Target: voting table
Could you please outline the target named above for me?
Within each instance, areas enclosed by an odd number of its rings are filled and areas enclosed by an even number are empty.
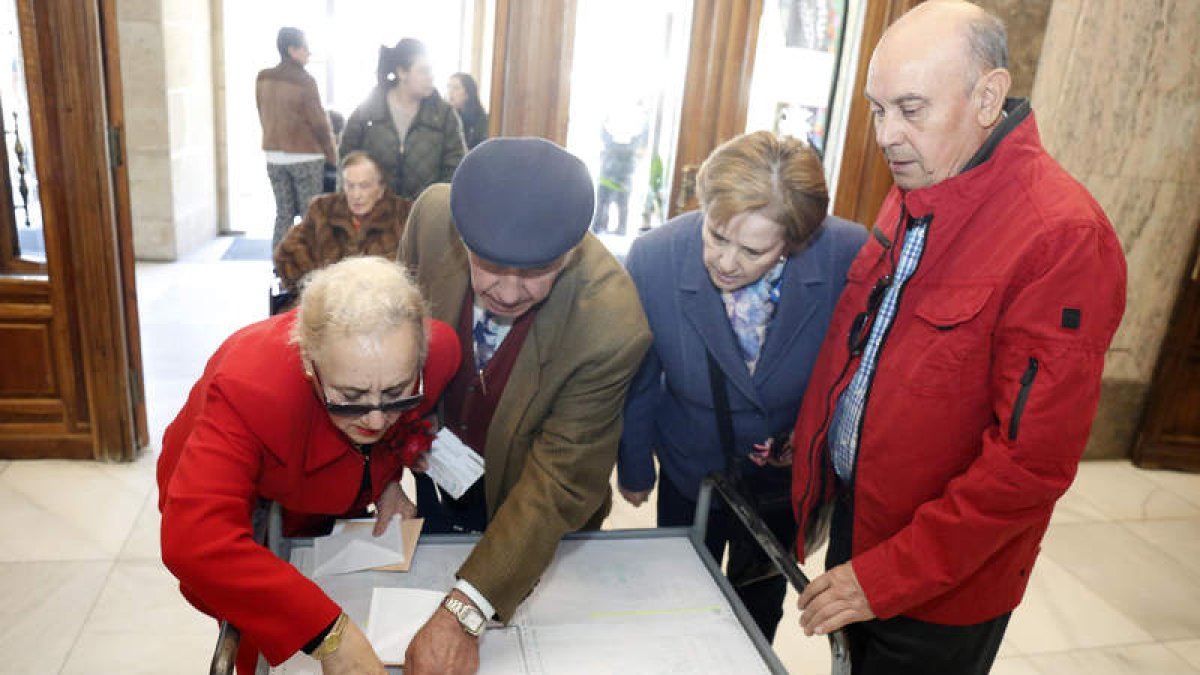
[[[693,527],[600,531],[569,535],[561,542],[555,556],[539,583],[507,625],[491,623],[480,640],[480,674],[635,673],[787,673],[702,542],[707,519],[701,516]],[[438,599],[453,586],[455,573],[471,551],[480,535],[422,535],[408,572],[365,571],[316,577],[315,581],[370,636],[373,631],[389,634],[391,622],[408,623],[409,631],[424,623],[430,611],[428,603],[423,615],[405,601],[424,595]],[[312,540],[269,537],[270,548],[308,575],[312,569]],[[273,670],[260,658],[258,672],[285,675],[320,674],[319,665],[302,654]],[[831,640],[834,675],[850,672],[841,633]],[[808,583],[793,563],[786,573],[793,585]],[[707,483],[701,495],[700,513],[706,514],[711,488]],[[776,542],[773,558],[786,555]],[[270,519],[278,524],[277,508]]]

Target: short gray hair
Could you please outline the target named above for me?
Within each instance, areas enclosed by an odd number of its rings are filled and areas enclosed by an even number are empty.
[[[1008,68],[1009,58],[1006,28],[1002,20],[982,10],[979,16],[970,20],[966,37],[970,54],[971,86],[984,73],[997,68]]]

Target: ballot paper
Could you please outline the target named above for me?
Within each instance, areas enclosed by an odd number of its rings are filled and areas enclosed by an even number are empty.
[[[641,621],[599,626],[582,624],[527,626],[522,633],[524,672],[535,675],[567,673],[574,675],[622,675],[630,673],[645,673],[689,675],[708,674],[769,675],[769,670],[758,655],[753,643],[732,615],[712,615],[680,625]]]
[[[427,455],[429,466],[426,474],[444,490],[457,500],[484,474],[484,462],[482,457],[465,444],[452,432],[447,428],[443,428],[437,434]]]
[[[400,518],[393,518],[384,533],[378,537],[373,536],[372,527],[347,527],[335,534],[313,539],[313,569],[312,576],[316,578],[397,564],[405,562],[404,545]]]
[[[673,537],[595,538],[564,540],[538,584],[505,627],[489,626],[480,639],[480,675],[628,675],[634,673],[661,673],[667,675],[712,675],[768,673],[769,667],[688,538]],[[448,585],[439,580],[421,590],[375,586],[418,582],[420,577],[371,575],[366,586],[356,590],[354,603],[368,618],[361,626],[384,663],[399,664],[413,636],[437,609]],[[281,675],[317,675],[312,659],[301,655],[274,672]],[[303,571],[312,568],[305,554],[311,547],[294,548],[291,562]],[[347,588],[355,577],[330,577],[323,585]],[[364,604],[369,591],[370,608]]]

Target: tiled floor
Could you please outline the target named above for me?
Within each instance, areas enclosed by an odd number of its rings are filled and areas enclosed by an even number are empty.
[[[29,674],[60,673],[203,673],[215,638],[215,623],[189,608],[158,558],[158,526],[154,466],[158,440],[211,352],[231,330],[265,315],[267,263],[215,262],[223,250],[220,241],[177,265],[138,265],[138,276],[149,415],[154,444],[137,463],[120,465],[44,461],[0,463],[0,665],[0,673]],[[1097,675],[1200,674],[1200,476],[1138,470],[1121,461],[1083,464],[1074,487],[1060,503],[1025,600],[1014,616],[994,671],[998,675]],[[775,647],[792,673],[828,673],[829,655],[824,640],[804,638],[797,628],[792,596]],[[621,503],[608,525],[639,528],[653,523],[651,506],[634,509]]]

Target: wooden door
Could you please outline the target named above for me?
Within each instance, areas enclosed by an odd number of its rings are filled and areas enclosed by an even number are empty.
[[[1152,383],[1147,405],[1135,444],[1134,460],[1137,465],[1149,468],[1165,468],[1200,472],[1200,223],[1197,223],[1197,245],[1190,262],[1190,274],[1184,279]]]
[[[690,51],[683,97],[684,104],[681,118],[668,211],[670,217],[698,208],[695,191],[696,174],[701,163],[718,145],[744,132],[760,21],[763,7],[763,0],[694,0]]]
[[[130,377],[128,385],[130,395],[137,446],[143,447],[149,444],[148,424],[146,415],[139,319],[135,277],[136,266],[133,248],[132,217],[125,143],[125,121],[122,82],[120,72],[119,38],[117,30],[116,0],[100,0],[101,52],[106,95],[106,111],[108,119],[109,164],[111,172],[117,242],[118,267],[120,272],[121,296],[124,311],[125,345]]]
[[[566,145],[573,37],[576,13],[576,0],[496,0],[493,60],[490,101],[489,136],[536,136]]]
[[[128,207],[128,191],[110,170],[110,149],[119,149],[119,132],[110,144],[107,102],[111,85],[120,88],[114,62],[106,73],[103,55],[104,30],[101,0],[16,0],[32,133],[29,142],[35,159],[36,192],[44,226],[45,263],[33,263],[13,254],[12,247],[0,247],[0,458],[50,457],[121,460],[133,460],[144,435],[144,409],[135,382],[141,381],[140,365],[131,359],[131,326],[136,331],[136,309],[128,300],[132,292],[130,260],[122,255],[122,243],[129,239],[127,220],[123,231],[117,210]],[[13,213],[13,194],[0,194],[0,212]]]

